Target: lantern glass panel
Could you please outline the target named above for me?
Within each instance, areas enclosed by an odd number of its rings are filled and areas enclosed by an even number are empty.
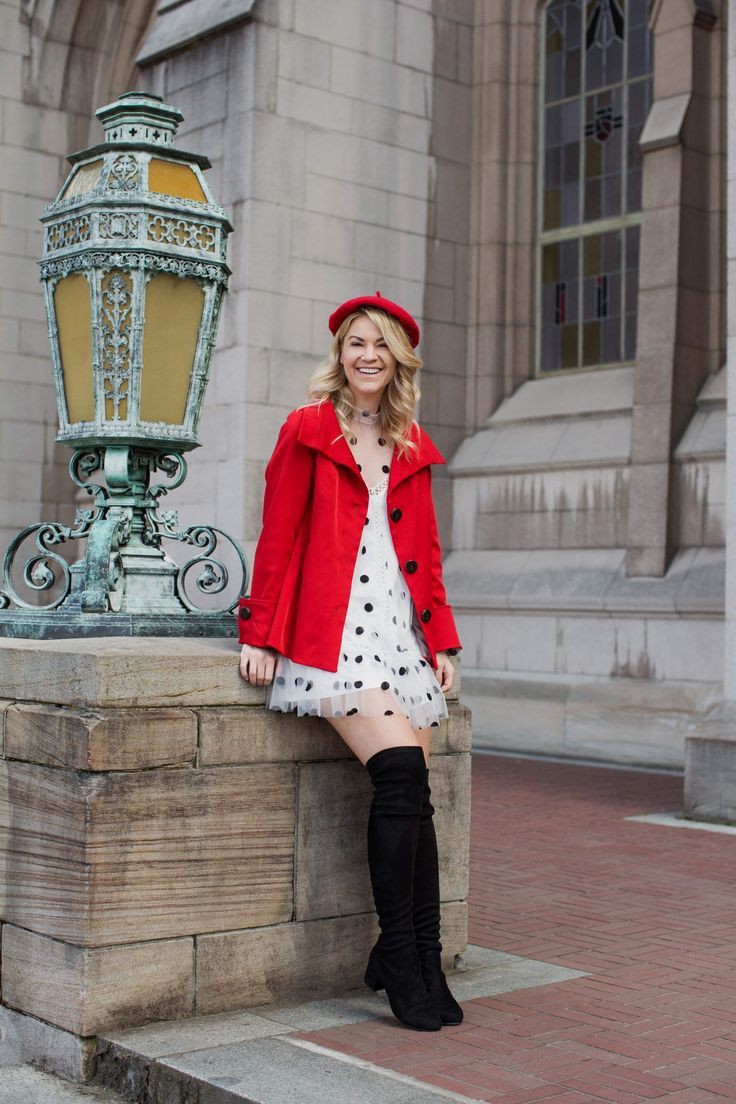
[[[168,195],[175,197],[203,202],[207,202],[207,198],[199,181],[193,169],[187,165],[179,164],[155,158],[150,161],[148,177],[148,188],[150,192]]]
[[[158,274],[151,278],[146,286],[145,319],[141,389],[140,420],[146,422],[159,422],[181,426],[184,422],[192,368],[195,358],[206,293],[196,281],[167,274]]]
[[[96,187],[101,175],[103,164],[103,160],[99,159],[79,166],[70,178],[65,188],[59,197],[67,199],[77,196],[85,195]]]
[[[58,331],[59,351],[62,370],[68,419],[69,423],[90,422],[94,420],[94,404],[90,291],[86,276],[79,274],[71,274],[59,281],[54,292],[54,306]]]

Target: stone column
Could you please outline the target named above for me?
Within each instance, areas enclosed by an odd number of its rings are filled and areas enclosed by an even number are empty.
[[[697,819],[736,822],[736,177],[736,20],[730,19],[728,29],[728,49],[726,82],[727,98],[727,367],[726,520],[726,587],[723,684],[724,688],[723,701],[703,728],[686,741],[685,790],[685,815]],[[729,15],[733,14],[733,2],[729,7]]]
[[[0,1036],[15,1036],[21,1055],[73,1078],[88,1079],[94,1072],[94,1035],[105,1030],[252,1006],[284,999],[329,995],[361,984],[367,953],[378,931],[364,851],[371,788],[369,776],[325,720],[264,710],[264,690],[244,683],[237,672],[237,643],[229,640],[100,639],[61,641],[0,640],[0,921],[2,942]],[[440,851],[445,965],[466,947],[471,719],[455,688],[449,696],[450,718],[432,731],[431,777]]]
[[[722,286],[720,241],[723,221],[721,186],[721,34],[715,11],[691,0],[667,4],[658,0],[652,6],[651,20],[655,49],[654,100],[641,137],[644,165],[637,355],[635,367],[626,569],[628,576],[663,576],[674,553],[671,496],[673,451],[694,413],[696,396],[709,374],[722,367]]]

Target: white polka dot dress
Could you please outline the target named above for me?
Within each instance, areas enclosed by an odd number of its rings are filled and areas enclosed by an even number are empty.
[[[266,707],[283,712],[298,711],[298,715],[343,716],[359,715],[374,716],[404,713],[414,728],[436,726],[449,715],[445,699],[430,663],[422,657],[427,645],[408,589],[403,579],[391,537],[387,509],[388,473],[377,486],[369,489],[369,507],[362,542],[357,555],[336,673],[297,663],[279,654],[266,698]]]

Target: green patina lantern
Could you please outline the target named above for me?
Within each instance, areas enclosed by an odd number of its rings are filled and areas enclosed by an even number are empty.
[[[72,446],[71,478],[95,500],[92,508],[79,510],[73,527],[44,522],[27,527],[12,541],[5,557],[0,595],[0,634],[19,636],[235,634],[234,609],[247,581],[245,558],[237,542],[212,525],[179,529],[175,511],[158,511],[158,500],[186,478],[185,452],[198,446],[197,432],[227,279],[226,242],[232,228],[224,210],[214,203],[203,174],[208,158],[174,149],[173,138],[182,113],[154,95],[132,92],[96,112],[105,129],[105,142],[69,157],[72,169],[57,199],[44,211],[44,251],[41,262],[60,427],[57,439]],[[27,540],[35,538],[36,552],[26,562],[22,577],[32,601],[22,598],[13,580],[16,555]],[[162,551],[163,537],[194,546],[196,554],[180,567]],[[86,538],[86,557],[71,566],[55,550],[61,543]],[[233,577],[219,551],[226,545],[237,569],[238,589],[225,606],[217,596],[229,589]],[[187,584],[197,571],[196,586],[206,608],[193,601]],[[91,481],[97,471],[104,475],[104,484]],[[151,483],[159,472],[164,482]]]

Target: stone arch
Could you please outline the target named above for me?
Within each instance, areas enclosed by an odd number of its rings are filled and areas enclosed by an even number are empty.
[[[22,95],[25,102],[53,108],[67,114],[70,148],[78,148],[96,137],[95,109],[121,93],[131,82],[136,72],[134,58],[155,12],[156,0],[107,0],[103,5],[96,0],[22,0],[21,17],[30,27],[30,51],[24,67]]]

